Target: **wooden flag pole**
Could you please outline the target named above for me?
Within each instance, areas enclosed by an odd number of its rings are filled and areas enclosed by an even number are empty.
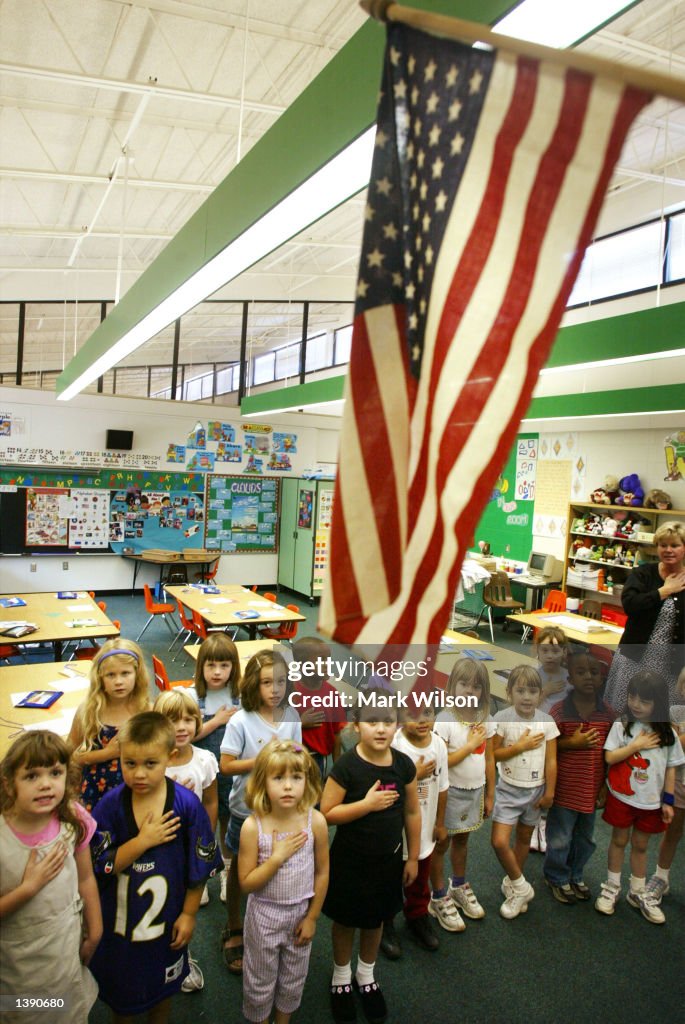
[[[685,79],[648,71],[585,54],[574,49],[557,49],[496,33],[481,24],[411,8],[386,0],[360,0],[360,6],[371,16],[378,20],[400,22],[437,36],[471,43],[482,42],[496,49],[508,50],[523,56],[576,69],[593,75],[617,80],[626,85],[631,85],[643,91],[685,103]]]

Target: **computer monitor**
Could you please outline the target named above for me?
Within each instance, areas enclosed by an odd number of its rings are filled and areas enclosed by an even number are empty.
[[[554,556],[541,552],[533,550],[530,554],[527,566],[527,575],[545,578],[551,578],[554,572],[556,560]]]

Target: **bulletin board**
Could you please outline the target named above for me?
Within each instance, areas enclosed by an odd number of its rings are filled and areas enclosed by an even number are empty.
[[[205,541],[205,549],[237,553],[275,553],[278,549],[279,481],[275,478],[247,479],[243,476],[229,476],[210,474],[207,479],[207,503]]]
[[[523,434],[518,436],[515,444],[498,479],[476,529],[474,550],[481,540],[490,544],[491,556],[499,558],[509,558],[526,562],[532,549],[533,516],[536,488],[538,448],[539,435],[535,434]]]
[[[205,504],[204,493],[175,490],[144,491],[130,486],[112,493],[109,514],[109,539],[112,549],[119,554],[124,547],[136,553],[150,549],[158,549],[179,552],[187,548],[201,548],[205,522]]]

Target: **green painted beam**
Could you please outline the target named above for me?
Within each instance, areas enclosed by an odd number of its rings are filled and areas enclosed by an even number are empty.
[[[546,365],[550,368],[600,360],[648,354],[685,348],[685,302],[682,302],[564,327],[559,330]]]
[[[534,398],[525,415],[525,419],[554,419],[564,417],[578,418],[600,415],[614,415],[656,412],[685,412],[685,387],[681,384],[592,392],[577,394]]]
[[[134,284],[77,353],[57,379],[56,389],[58,396],[97,359],[175,289],[374,122],[377,96],[381,76],[385,28],[369,19],[221,183]],[[511,0],[418,0],[414,6],[492,25],[511,5]]]
[[[344,393],[345,374],[276,389],[245,397],[241,404],[241,416],[248,416],[277,410],[302,408],[311,405],[342,400]]]

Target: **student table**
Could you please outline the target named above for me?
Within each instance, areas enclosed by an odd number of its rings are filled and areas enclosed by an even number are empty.
[[[3,595],[21,598],[26,604],[18,607],[0,608],[0,621],[17,623],[25,621],[36,625],[38,629],[34,632],[18,638],[0,636],[0,643],[18,646],[34,643],[53,643],[55,661],[61,660],[62,646],[63,641],[109,638],[119,636],[119,631],[101,610],[87,592],[78,592],[75,598],[59,599],[55,592],[42,593]],[[95,619],[95,625],[69,625],[68,623]]]
[[[557,626],[562,629],[569,640],[579,643],[596,645],[609,648],[615,648],[619,645],[623,631],[623,627],[607,623],[601,623],[596,620],[580,615],[573,614],[569,612],[553,613],[543,613],[534,614],[523,614],[507,615],[508,620],[537,629],[547,626]],[[584,629],[583,623],[590,624],[594,627],[600,625],[602,629]]]
[[[17,734],[28,725],[38,724],[46,728],[55,727],[53,731],[64,737],[68,735],[75,710],[87,698],[91,662],[81,661],[76,663],[47,663],[32,665],[0,666],[0,758],[4,756]],[[11,694],[43,690],[64,690],[63,695],[49,709],[31,708],[17,708],[12,705]]]
[[[257,640],[239,641],[235,643],[238,653],[242,672],[252,656],[260,651],[271,650],[279,645],[280,641],[265,639],[255,639]],[[193,660],[197,660],[201,644],[185,645],[184,650]]]
[[[165,592],[186,607],[199,613],[210,626],[223,628],[231,626],[246,629],[251,640],[256,639],[258,626],[294,621],[298,622],[307,621],[304,616],[266,599],[236,584],[218,585],[219,594],[207,594],[198,588],[179,586],[167,586]],[[242,612],[254,612],[258,615],[246,619],[241,617]]]
[[[171,557],[161,554],[157,557],[151,552],[146,553],[140,552],[121,552],[122,556],[133,562],[132,594],[134,594],[136,581],[139,570],[141,564],[159,565],[159,582],[162,583],[165,565],[171,573],[175,567],[183,567],[183,572],[187,573],[186,565],[192,565],[199,566],[199,570],[204,574],[209,571],[209,566],[220,559],[220,552],[206,552],[198,550],[195,554],[184,553],[179,557]]]
[[[507,703],[506,680],[511,669],[519,665],[528,665],[538,669],[538,662],[524,654],[491,644],[452,630],[446,630],[443,635],[446,641],[452,641],[451,645],[443,641],[436,662],[436,670],[448,677],[455,662],[464,655],[464,651],[473,649],[476,654],[481,652],[491,657],[482,661],[489,673],[491,694],[497,701]],[[526,616],[514,616],[518,619]]]

